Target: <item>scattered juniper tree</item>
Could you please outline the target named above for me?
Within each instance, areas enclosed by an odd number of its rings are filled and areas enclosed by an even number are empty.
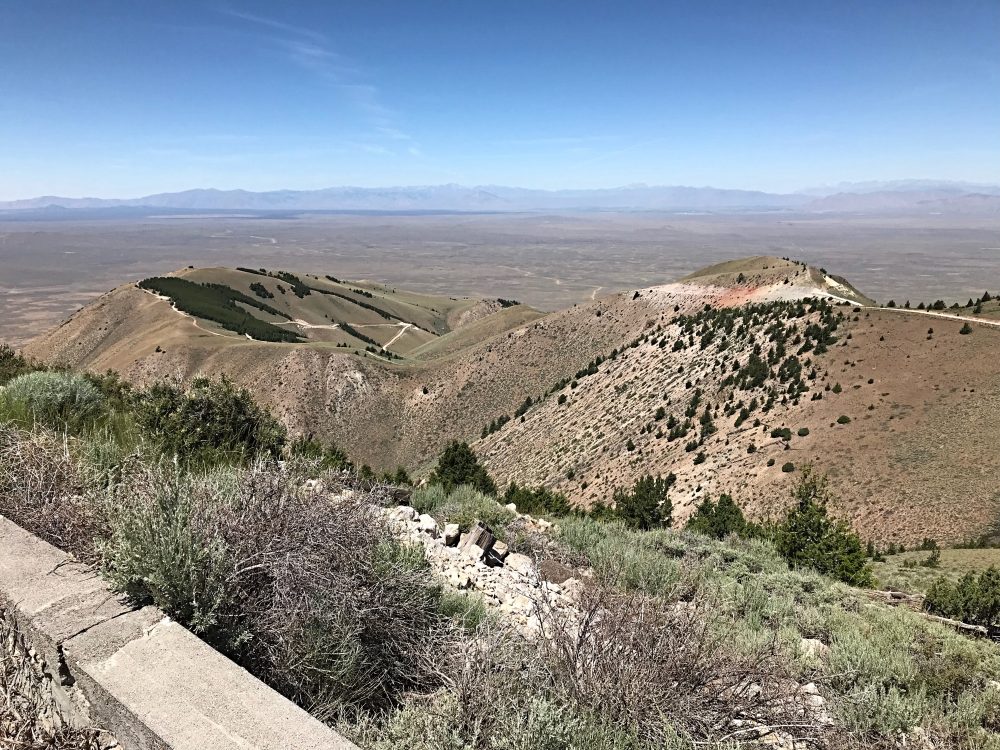
[[[672,504],[668,495],[669,490],[676,480],[676,476],[671,473],[665,478],[646,475],[638,479],[629,491],[619,489],[615,491],[613,498],[615,516],[631,527],[646,530],[662,527],[669,527],[672,522]]]
[[[836,521],[828,516],[827,505],[830,495],[825,476],[815,474],[809,467],[805,467],[793,492],[796,504],[775,531],[775,543],[779,552],[792,567],[808,567],[852,585],[867,587],[874,584],[874,579],[866,558],[865,548],[859,537],[842,521]]]
[[[484,494],[495,495],[497,490],[495,483],[478,460],[475,454],[466,442],[452,441],[444,450],[439,458],[437,465],[429,479],[431,484],[439,484],[448,492],[461,485],[469,485]]]
[[[257,404],[247,389],[238,387],[226,378],[214,379],[201,377],[194,380],[187,390],[168,384],[155,384],[135,400],[135,416],[139,425],[145,428],[165,453],[185,462],[204,463],[248,459],[260,454],[280,455],[286,440],[286,429],[265,409]]]
[[[718,539],[722,539],[731,534],[745,535],[749,526],[742,512],[730,495],[721,494],[717,503],[706,497],[697,507],[695,512],[688,521],[685,529]]]
[[[978,574],[971,571],[965,574],[957,584],[943,577],[934,582],[925,596],[924,607],[930,612],[988,628],[992,637],[1000,630],[1000,570],[992,566]]]

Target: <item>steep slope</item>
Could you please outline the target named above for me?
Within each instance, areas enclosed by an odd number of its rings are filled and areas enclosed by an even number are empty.
[[[592,368],[475,445],[499,481],[549,485],[583,505],[609,501],[614,491],[645,474],[678,476],[672,496],[677,517],[684,520],[702,498],[728,492],[759,517],[772,515],[784,505],[789,481],[808,463],[829,474],[838,500],[834,510],[873,538],[912,542],[927,536],[953,540],[974,538],[1000,520],[1000,451],[984,438],[1000,404],[1000,378],[989,364],[1000,347],[1000,329],[987,323],[976,324],[972,335],[960,335],[960,322],[935,320],[921,313],[864,308],[819,295],[832,288],[845,296],[858,296],[849,286],[813,269],[777,273],[764,258],[709,268],[687,282],[707,281],[706,294],[742,277],[741,284],[713,294],[720,308],[690,316],[672,316]],[[800,305],[795,297],[820,299]]]
[[[283,318],[251,309],[250,313],[279,325],[290,324],[307,339],[299,344],[258,341],[207,320],[173,309],[177,303],[128,284],[113,290],[25,348],[25,354],[42,360],[94,371],[114,370],[141,384],[165,378],[184,382],[200,374],[224,375],[254,389],[260,400],[280,415],[292,430],[337,440],[358,461],[378,467],[419,466],[437,454],[448,439],[475,437],[489,420],[515,409],[528,393],[540,393],[548,384],[641,329],[646,320],[646,305],[623,296],[602,303],[608,314],[597,319],[584,307],[546,316],[522,305],[465,299],[431,297],[354,282],[334,282],[322,277],[302,274],[297,278],[312,291],[301,298],[290,292],[289,282],[278,277],[224,269],[185,269],[176,276],[251,294],[250,284],[263,284],[272,296],[262,300],[287,317]],[[345,324],[355,331],[374,338],[395,356],[371,346],[344,332]],[[359,304],[377,308],[391,315],[389,320]],[[345,309],[343,295],[358,301]],[[371,298],[349,290],[368,291]]]
[[[96,371],[112,369],[141,384],[164,378],[185,381],[203,373],[223,375],[248,386],[295,431],[314,433],[340,442],[356,460],[380,468],[419,467],[435,456],[450,438],[475,439],[487,424],[514,412],[527,397],[540,397],[552,384],[653,325],[662,324],[678,310],[693,311],[707,303],[720,304],[726,296],[753,294],[719,285],[682,283],[611,296],[544,316],[524,306],[478,300],[432,297],[302,273],[291,280],[279,270],[184,269],[175,276],[202,284],[221,284],[237,293],[254,294],[252,285],[263,285],[268,296],[260,299],[281,316],[246,308],[252,316],[294,329],[306,339],[299,344],[249,340],[245,334],[175,309],[178,303],[128,284],[113,290],[25,348],[26,353],[39,359]],[[768,270],[773,274],[804,272],[802,266],[772,258]],[[355,338],[360,331],[391,351],[394,356]],[[403,347],[395,338],[405,322],[412,341]],[[310,291],[300,296],[292,292],[293,282]],[[371,310],[372,306],[389,315],[389,320]]]

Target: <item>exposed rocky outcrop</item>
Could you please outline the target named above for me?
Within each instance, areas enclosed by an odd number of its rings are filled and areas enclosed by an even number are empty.
[[[402,538],[422,545],[428,561],[435,573],[453,589],[478,593],[485,604],[508,616],[525,634],[537,634],[540,629],[537,607],[545,604],[557,610],[573,608],[583,584],[580,579],[570,578],[558,584],[541,578],[534,560],[526,555],[510,551],[505,543],[497,541],[492,531],[482,523],[476,523],[469,532],[459,535],[457,524],[447,524],[442,531],[433,518],[408,506],[399,506],[388,511],[393,527]],[[551,526],[548,522],[521,515],[522,519],[540,531]]]

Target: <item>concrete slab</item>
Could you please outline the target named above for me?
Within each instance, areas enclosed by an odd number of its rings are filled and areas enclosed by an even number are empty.
[[[0,605],[6,605],[52,670],[57,670],[61,658],[60,647],[65,640],[96,625],[134,609],[110,592],[98,575],[63,552],[26,531],[0,515]]]
[[[111,593],[102,579],[66,554],[0,516],[0,606],[14,615],[34,647],[43,655],[68,711],[84,710],[114,732],[124,750],[357,750],[355,745],[267,686],[153,607],[136,609]]]
[[[78,670],[85,673],[169,746],[178,750],[244,750],[248,748],[294,748],[298,750],[356,750],[356,747],[174,622],[163,618],[149,626],[149,612],[130,614],[91,629],[65,645],[66,658]],[[124,641],[117,650],[107,647]]]
[[[17,603],[20,610],[27,614],[35,614],[66,598],[78,598],[94,592],[103,592],[107,596],[107,588],[97,575],[81,564],[73,562],[68,555],[26,531],[0,515],[0,589],[8,599]]]

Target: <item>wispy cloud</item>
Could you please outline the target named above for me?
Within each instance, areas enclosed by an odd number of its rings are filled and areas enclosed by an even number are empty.
[[[589,136],[554,136],[530,138],[507,139],[498,142],[498,145],[527,147],[536,146],[552,147],[563,146],[583,146],[617,141],[620,137],[612,135],[593,135]]]
[[[254,24],[267,27],[273,30],[284,32],[295,36],[314,39],[320,42],[325,42],[326,38],[323,34],[314,30],[286,23],[273,19],[237,10],[227,5],[222,5],[218,9],[221,13]]]
[[[392,127],[378,127],[377,130],[383,136],[392,140],[405,141],[412,140],[410,135]]]
[[[377,144],[363,143],[350,144],[355,148],[364,152],[377,155],[392,155],[392,152],[387,148]]]
[[[374,142],[361,149],[374,154],[389,154],[388,144],[395,142],[413,142],[413,137],[399,126],[397,113],[384,103],[380,88],[367,78],[362,66],[335,50],[327,36],[317,30],[305,28],[276,19],[240,11],[227,6],[221,6],[219,12],[255,29],[290,62],[320,78],[363,116],[371,130],[368,136]],[[405,151],[412,155],[420,150],[415,146]]]

